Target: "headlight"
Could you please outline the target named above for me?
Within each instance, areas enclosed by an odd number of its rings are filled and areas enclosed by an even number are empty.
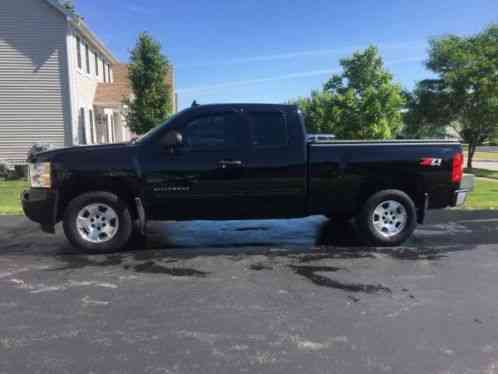
[[[29,174],[31,185],[31,187],[36,188],[51,188],[51,164],[48,162],[42,162],[29,165]]]

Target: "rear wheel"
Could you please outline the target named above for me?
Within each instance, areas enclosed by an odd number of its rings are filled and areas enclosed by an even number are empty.
[[[66,208],[63,221],[63,226],[65,234],[72,245],[82,250],[93,253],[103,253],[122,249],[128,242],[132,234],[133,228],[133,224],[128,205],[114,194],[106,192],[89,192],[81,195],[73,199]]]
[[[370,197],[365,204],[357,219],[359,226],[369,243],[380,246],[396,246],[401,244],[411,236],[415,229],[417,224],[416,219],[416,208],[412,199],[405,193],[399,190],[385,190],[377,193]]]

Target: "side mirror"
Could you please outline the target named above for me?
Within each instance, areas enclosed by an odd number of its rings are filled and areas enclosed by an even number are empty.
[[[181,145],[183,142],[183,138],[181,134],[178,132],[173,130],[168,132],[162,137],[161,143],[163,147],[172,149],[177,147]]]

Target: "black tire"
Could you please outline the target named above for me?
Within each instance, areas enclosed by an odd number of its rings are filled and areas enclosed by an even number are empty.
[[[128,205],[117,196],[108,192],[89,192],[81,195],[71,200],[64,212],[63,225],[64,233],[71,244],[75,247],[83,251],[90,253],[107,253],[122,250],[130,239],[133,231],[133,222]],[[78,230],[77,223],[77,218],[80,210],[91,204],[104,204],[113,209],[117,216],[119,224],[117,230],[112,238],[105,242],[97,243],[85,240]]]
[[[413,233],[417,225],[416,207],[412,199],[405,193],[399,190],[384,190],[376,193],[367,200],[356,219],[360,230],[368,244],[379,246],[398,246],[407,240]],[[380,206],[382,202],[387,202],[394,201],[402,205],[406,214],[406,220],[404,226],[399,233],[394,234],[390,236],[383,235],[374,225],[374,221],[379,221],[382,217],[374,216],[374,211]],[[389,203],[385,206],[389,207]]]
[[[134,250],[141,249],[146,249],[147,247],[147,237],[146,233],[142,233],[140,227],[139,222],[135,220],[133,227],[132,233],[130,238],[126,246],[130,249]]]

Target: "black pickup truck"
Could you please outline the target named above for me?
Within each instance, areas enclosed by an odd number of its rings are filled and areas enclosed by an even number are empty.
[[[319,141],[306,135],[302,115],[296,106],[288,105],[249,104],[201,105],[182,111],[140,138],[126,144],[75,147],[44,152],[29,157],[31,188],[22,194],[23,211],[32,220],[40,223],[44,231],[53,233],[58,222],[63,221],[64,232],[72,244],[86,251],[101,252],[123,248],[134,235],[144,235],[146,222],[151,220],[234,219],[288,218],[320,214],[336,220],[348,220],[354,218],[365,240],[374,245],[399,245],[411,235],[418,223],[422,223],[427,210],[461,205],[473,187],[473,176],[463,174],[463,157],[461,144],[449,141]]]

